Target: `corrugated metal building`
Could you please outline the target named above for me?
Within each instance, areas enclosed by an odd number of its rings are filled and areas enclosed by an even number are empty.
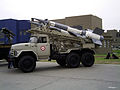
[[[0,20],[0,30],[2,28],[6,28],[11,31],[11,32],[15,34],[15,36],[13,40],[13,43],[26,42],[29,40],[30,34],[30,33],[25,32],[32,27],[31,26],[31,25],[29,20],[22,20],[8,19],[3,19],[5,20]],[[8,42],[6,36],[2,34],[0,34],[0,43],[5,44],[9,43]]]

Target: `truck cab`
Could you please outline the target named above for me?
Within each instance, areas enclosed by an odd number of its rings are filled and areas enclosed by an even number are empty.
[[[10,51],[12,57],[19,57],[24,51],[24,53],[33,52],[36,56],[37,59],[47,59],[50,55],[50,48],[49,39],[47,35],[41,34],[37,36],[31,36],[29,42],[27,43],[21,43],[12,45],[11,49],[11,53]]]
[[[30,38],[30,39],[28,43],[23,43],[15,44],[11,46],[11,49],[9,54],[10,54],[9,56],[11,61],[12,61],[15,68],[18,68],[23,67],[21,68],[22,70],[22,71],[26,72],[30,72],[34,70],[32,69],[34,69],[36,65],[36,61],[40,59],[48,59],[50,55],[50,46],[49,39],[48,35],[40,34],[36,35],[32,35]],[[29,67],[34,66],[31,68]],[[31,69],[28,69],[29,68]]]
[[[35,36],[31,36],[29,43],[31,44],[31,47],[37,55],[37,59],[48,59],[50,55],[50,45],[48,36],[43,34],[42,34]]]

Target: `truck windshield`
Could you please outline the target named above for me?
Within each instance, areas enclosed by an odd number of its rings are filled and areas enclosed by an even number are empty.
[[[31,43],[37,43],[37,37],[31,37],[29,41]]]

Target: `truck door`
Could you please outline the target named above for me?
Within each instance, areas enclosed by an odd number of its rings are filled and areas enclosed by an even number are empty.
[[[44,36],[40,36],[38,40],[37,49],[37,54],[39,59],[45,59],[49,58],[50,54],[50,45],[48,39],[49,41],[48,37]]]

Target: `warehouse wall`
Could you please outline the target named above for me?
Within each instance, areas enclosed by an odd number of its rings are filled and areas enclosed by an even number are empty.
[[[92,15],[84,15],[80,16],[77,16],[67,17],[64,19],[59,19],[53,20],[53,21],[67,25],[72,26],[82,26],[83,29],[92,29],[92,30],[96,28],[96,27],[101,28],[102,28],[102,19],[96,16]]]
[[[96,16],[91,16],[91,20],[92,26],[91,24],[91,29],[96,29],[94,28],[98,27],[102,29],[102,19]]]
[[[75,16],[73,17],[66,17],[66,24],[70,26],[80,25],[85,29],[91,28],[91,17],[89,16]]]
[[[58,19],[54,20],[51,20],[56,22],[58,23],[65,24],[66,24],[66,23],[65,19]]]
[[[27,30],[31,28],[30,22],[27,20],[22,20],[8,19],[3,19],[5,20],[0,20],[0,30],[2,28],[6,28],[11,31],[11,32],[15,34],[15,36],[13,40],[13,43],[26,42],[30,39],[29,38],[30,34],[26,33],[26,29]],[[4,42],[4,44],[7,44],[8,43],[7,40],[6,36],[4,34],[3,38],[0,39],[0,42]]]
[[[18,35],[17,39],[18,37],[18,42],[27,42],[29,40],[30,34],[30,33],[25,32],[32,27],[31,26],[31,25],[29,21],[27,20],[19,20],[18,23],[18,29],[19,31],[17,37]]]
[[[13,32],[15,34],[17,34],[16,28],[17,30],[16,24],[17,24],[16,20],[10,19],[6,19],[4,20],[0,20],[0,29],[5,27],[6,28]],[[8,43],[7,40],[6,36],[4,36],[3,39],[5,41],[3,41],[6,45]],[[17,39],[15,35],[15,37],[13,43],[15,43]]]

